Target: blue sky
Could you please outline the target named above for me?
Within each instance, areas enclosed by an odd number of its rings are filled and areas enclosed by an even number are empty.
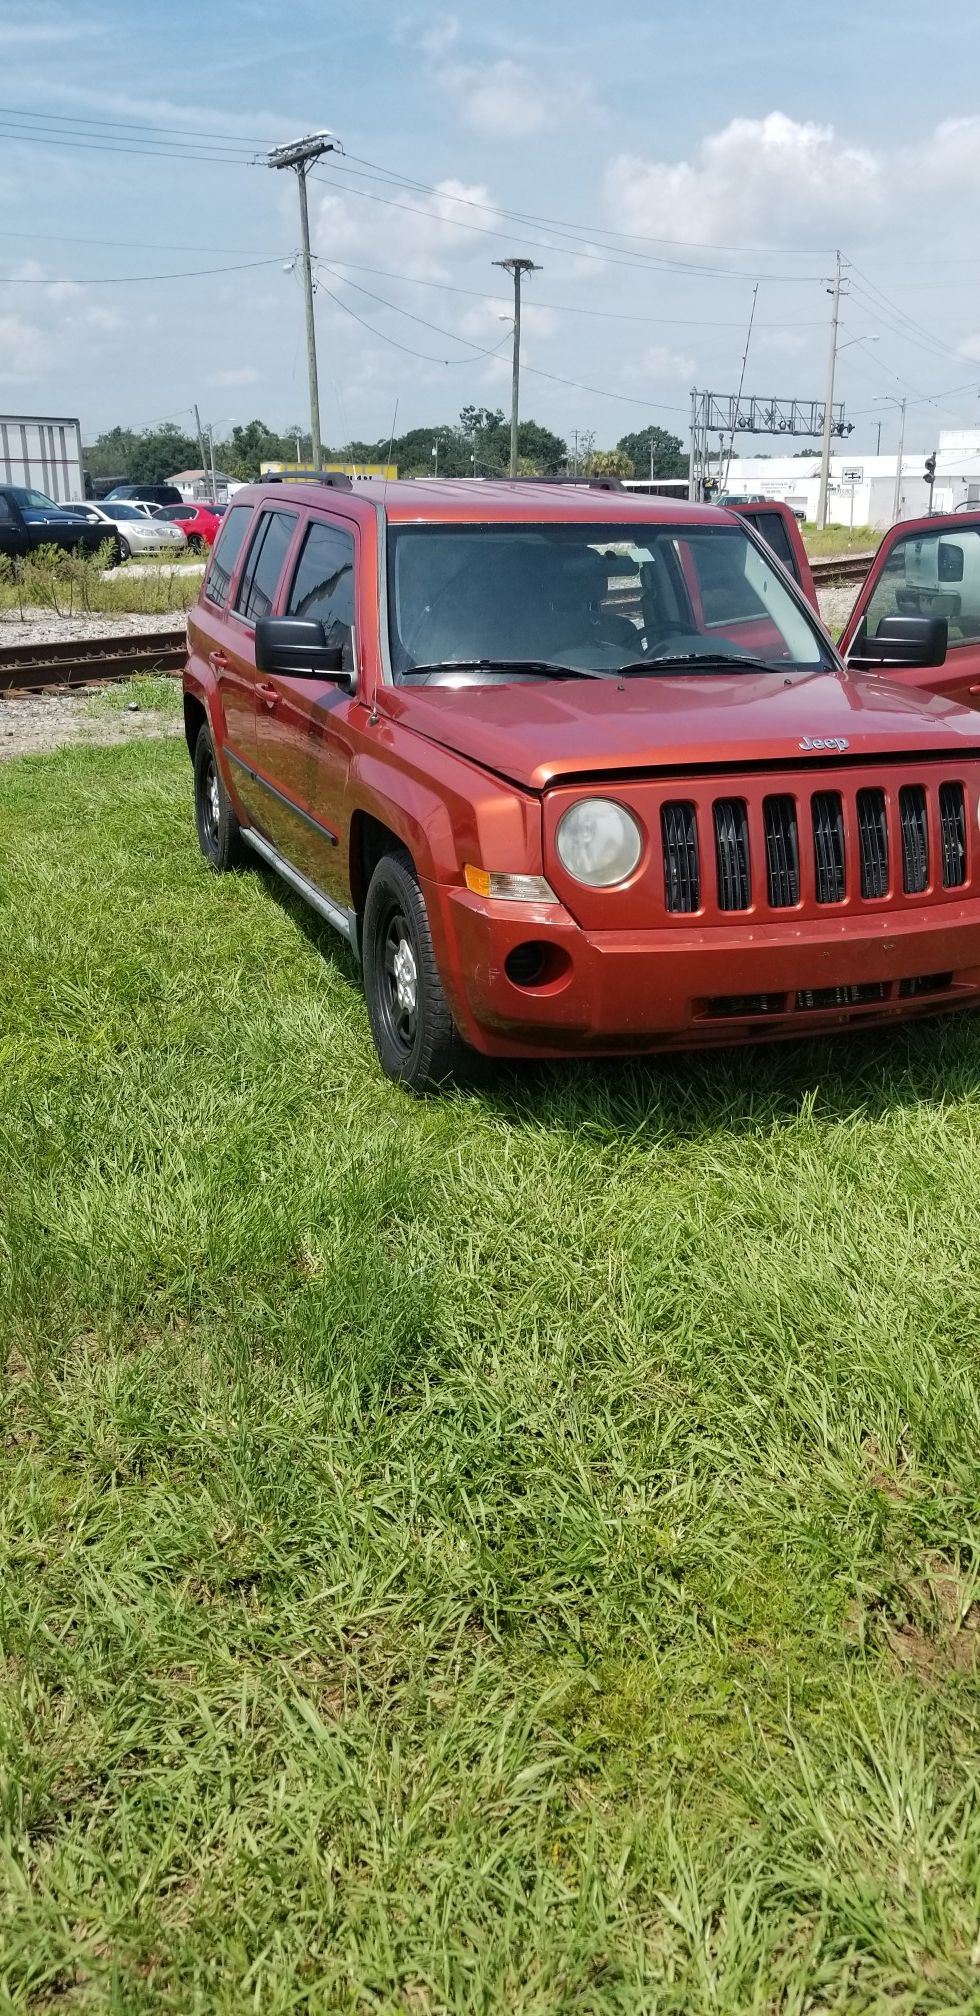
[[[478,8],[398,5],[396,0],[220,0],[185,10],[141,0],[0,0],[0,411],[77,411],[87,437],[110,425],[186,419],[194,398],[218,430],[257,414],[281,425],[307,414],[302,299],[292,259],[298,239],[295,180],[259,165],[264,148],[325,126],[343,141],[344,161],[325,160],[311,192],[324,433],[329,441],[387,434],[398,401],[398,428],[452,418],[464,403],[506,404],[510,390],[506,281],[491,262],[514,250],[541,263],[528,285],[522,409],[565,435],[592,429],[602,445],[652,420],[685,434],[691,386],[735,390],[756,275],[760,286],[745,388],[758,394],[822,397],[834,248],[849,260],[838,389],[855,421],[855,447],[893,446],[897,417],[887,398],[909,397],[908,444],[928,447],[943,426],[980,424],[980,289],[973,252],[980,167],[977,0],[949,0],[931,13],[905,0],[766,1],[642,0],[487,0]]]

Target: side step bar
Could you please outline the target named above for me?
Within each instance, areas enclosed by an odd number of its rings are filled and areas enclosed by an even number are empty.
[[[252,828],[242,828],[242,838],[278,875],[353,946],[359,952],[356,914],[330,899],[288,862],[259,834]]]

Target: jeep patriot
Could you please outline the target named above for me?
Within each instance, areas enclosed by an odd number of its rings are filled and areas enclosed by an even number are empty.
[[[608,485],[464,481],[358,482],[324,479],[257,483],[230,505],[188,625],[185,719],[201,851],[217,871],[257,855],[347,938],[360,961],[374,1043],[388,1076],[420,1093],[451,1081],[481,1057],[552,1058],[731,1044],[891,1021],[980,1002],[980,722],[970,709],[902,680],[900,668],[941,666],[947,653],[945,616],[888,614],[843,665],[793,574],[800,533],[785,507],[771,538],[762,515],[635,496]]]

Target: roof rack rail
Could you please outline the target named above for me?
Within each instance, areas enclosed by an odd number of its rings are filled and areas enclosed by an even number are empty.
[[[545,476],[518,475],[510,476],[502,471],[499,477],[483,479],[491,481],[495,480],[513,483],[542,484],[550,486],[559,485],[572,485],[597,490],[609,491],[622,489],[622,481],[614,475],[598,475],[592,476],[568,474]]]
[[[352,489],[352,479],[344,472],[327,472],[299,471],[285,473],[271,472],[259,477],[259,481],[266,484],[279,484],[289,482],[302,482],[329,487]]]

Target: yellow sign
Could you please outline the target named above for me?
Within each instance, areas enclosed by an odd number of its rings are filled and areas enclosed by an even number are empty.
[[[321,465],[321,473],[332,473],[345,474],[353,480],[375,479],[398,480],[398,465],[389,464],[328,461]],[[302,476],[316,474],[315,465],[311,462],[264,461],[259,464],[261,476],[278,475],[286,478],[292,475]]]

